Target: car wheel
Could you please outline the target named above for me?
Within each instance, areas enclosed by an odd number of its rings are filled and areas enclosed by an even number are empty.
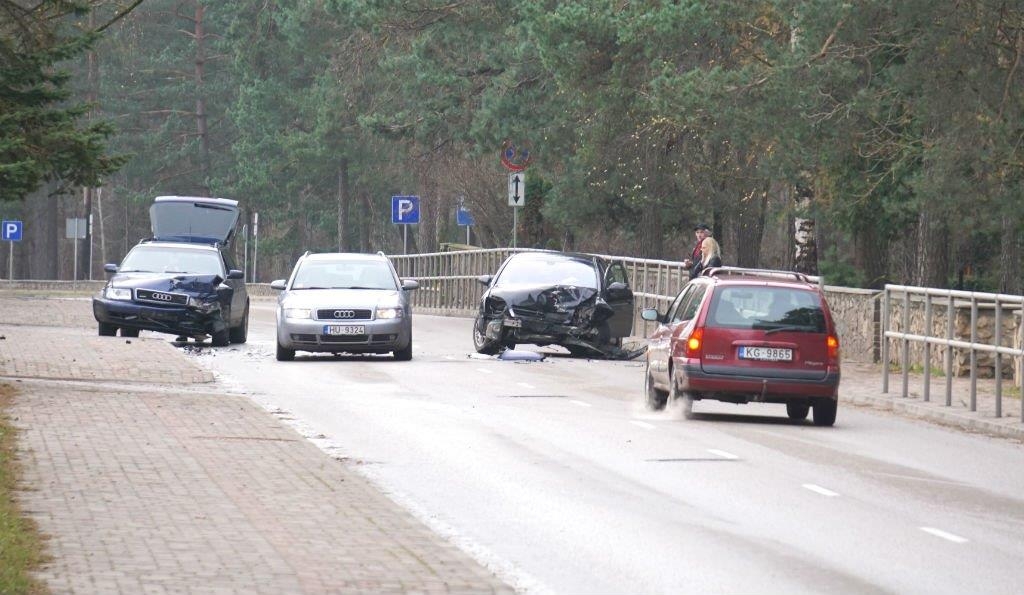
[[[821,399],[813,404],[813,423],[817,426],[830,426],[834,425],[837,413],[837,401],[832,399]]]
[[[247,339],[247,333],[249,313],[249,305],[247,302],[246,304],[242,319],[238,327],[232,328],[229,330],[230,342],[240,344],[246,343]]]
[[[648,364],[645,376],[645,386],[646,404],[648,409],[656,411],[662,410],[665,408],[668,398],[668,392],[656,388],[651,375],[650,365]]]
[[[792,401],[786,403],[787,414],[790,419],[795,420],[803,420],[807,418],[810,408],[809,402],[803,401]]]
[[[230,344],[230,340],[229,329],[225,328],[225,329],[218,331],[213,332],[211,336],[211,342],[213,346],[220,347],[227,346]]]
[[[285,348],[278,343],[277,342],[276,349],[276,357],[277,361],[292,361],[295,356],[295,350]]]
[[[140,333],[140,329],[135,328],[120,327],[120,335],[123,337],[138,337]]]
[[[674,367],[669,377],[671,377],[670,390],[668,396],[668,402],[672,403],[678,400],[682,406],[682,411],[685,419],[692,419],[694,414],[693,409],[694,400],[692,394],[686,391],[679,390],[679,376],[677,371]]]
[[[118,327],[115,325],[99,322],[98,325],[98,332],[99,336],[116,336]]]
[[[412,339],[410,335],[410,340],[406,347],[394,351],[393,354],[395,361],[410,361],[412,358]]]
[[[499,342],[488,339],[484,332],[486,324],[482,317],[478,316],[474,321],[473,330],[473,339],[474,347],[477,352],[482,354],[493,355],[497,353],[500,346]]]

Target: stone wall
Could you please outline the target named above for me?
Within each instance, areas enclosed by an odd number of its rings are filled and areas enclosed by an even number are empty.
[[[839,335],[841,359],[845,360],[868,363],[878,362],[880,358],[879,329],[880,296],[882,292],[831,286],[825,286],[825,295]]]

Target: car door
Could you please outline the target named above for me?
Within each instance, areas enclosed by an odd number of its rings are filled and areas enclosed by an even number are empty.
[[[611,339],[630,336],[632,329],[634,317],[634,298],[625,268],[621,262],[614,262],[609,265],[606,272],[604,281],[605,293],[604,300],[613,308],[614,313],[609,322]]]
[[[245,314],[245,307],[247,300],[247,290],[244,278],[236,279],[228,279],[227,277],[231,270],[236,269],[237,266],[228,250],[222,250],[221,255],[224,268],[225,284],[232,288],[231,308],[229,326],[238,326],[241,322]]]
[[[704,293],[705,285],[694,283],[690,283],[679,293],[666,312],[660,323],[648,339],[648,359],[657,384],[668,384],[668,370],[673,341],[678,335],[689,319],[685,317],[685,313],[695,311]]]

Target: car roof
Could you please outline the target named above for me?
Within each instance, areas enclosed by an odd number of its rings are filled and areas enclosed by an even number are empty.
[[[794,271],[790,271],[766,269],[755,269],[739,267],[715,267],[702,272],[700,279],[710,279],[710,283],[730,285],[766,285],[782,287],[790,287],[814,290],[820,290],[821,278]]]
[[[604,259],[596,255],[584,253],[540,250],[532,250],[534,251],[518,252],[513,254],[508,258],[519,258],[526,259],[533,258],[539,260],[572,260],[589,263],[596,261],[604,262]]]
[[[306,260],[323,261],[350,260],[373,260],[386,261],[387,259],[384,255],[380,254],[340,252],[333,252],[331,253],[311,253],[305,254],[302,258]]]

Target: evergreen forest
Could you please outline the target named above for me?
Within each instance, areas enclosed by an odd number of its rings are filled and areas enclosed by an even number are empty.
[[[1024,0],[403,0],[0,0],[0,216],[25,222],[25,238],[14,247],[13,278],[103,278],[102,268],[148,234],[148,207],[158,195],[216,196],[240,200],[246,225],[234,248],[259,282],[285,276],[303,251],[404,251],[424,253],[468,244],[488,248],[516,245],[670,260],[689,256],[697,222],[712,226],[726,264],[823,273],[828,284],[876,288],[888,283],[1021,294],[1024,233]],[[420,196],[420,223],[406,230],[390,222],[392,195]],[[513,214],[504,159],[525,168],[525,206]],[[66,219],[93,218],[85,241],[66,240]],[[475,224],[469,230],[456,224],[459,206],[471,211]],[[8,246],[2,243],[0,270],[7,276]]]

